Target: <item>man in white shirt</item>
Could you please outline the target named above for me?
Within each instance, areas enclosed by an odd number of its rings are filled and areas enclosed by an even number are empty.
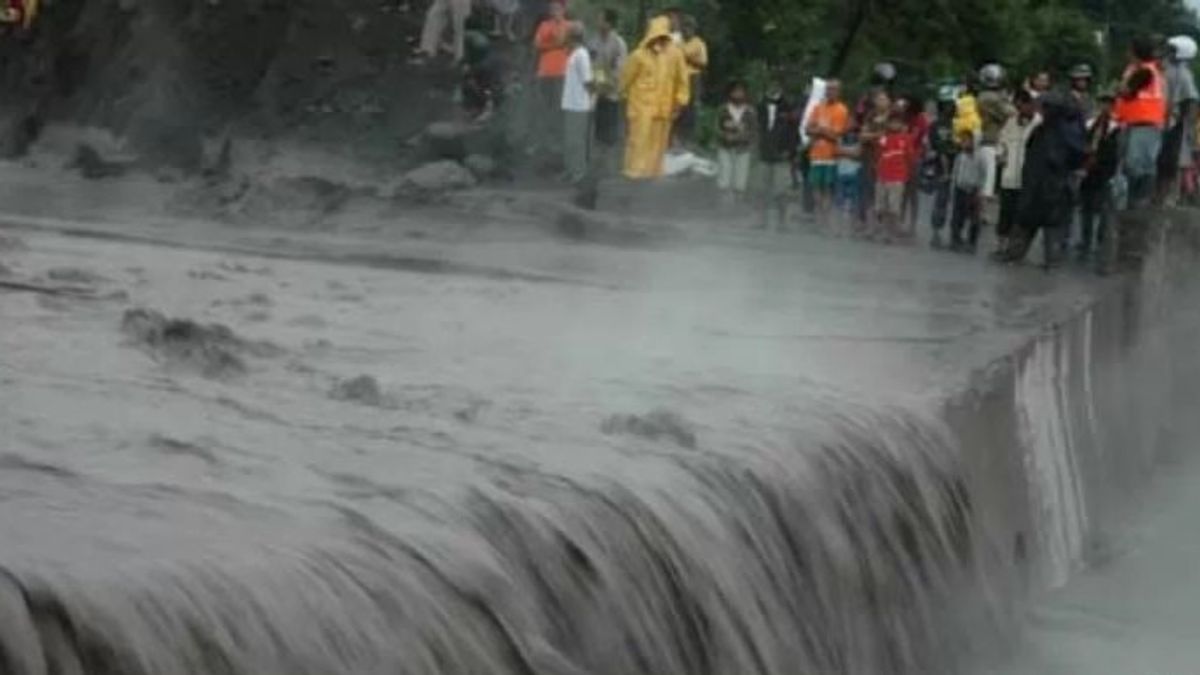
[[[575,22],[569,25],[566,36],[566,45],[570,54],[567,62],[562,99],[562,106],[564,121],[564,163],[567,176],[572,183],[581,184],[588,176],[591,135],[591,120],[594,103],[593,91],[595,87],[590,54],[584,45],[584,30],[582,24]]]

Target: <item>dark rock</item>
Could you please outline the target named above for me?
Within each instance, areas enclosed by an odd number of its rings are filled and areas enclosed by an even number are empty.
[[[424,165],[409,172],[402,177],[396,192],[396,196],[439,194],[455,190],[472,187],[478,182],[470,171],[458,163],[450,160],[443,160]]]
[[[66,283],[92,285],[103,283],[109,280],[107,278],[95,272],[86,269],[74,267],[60,267],[51,269],[46,272],[46,276],[49,280]]]
[[[127,310],[124,314],[121,329],[134,344],[168,367],[180,368],[197,372],[207,378],[222,378],[244,374],[248,370],[244,356],[271,357],[279,355],[283,350],[271,343],[247,340],[238,336],[229,327],[219,324],[201,324],[187,319],[171,319],[156,311],[139,308]]]
[[[337,382],[331,390],[328,395],[335,400],[352,402],[373,407],[391,407],[392,401],[382,390],[377,380],[369,375],[361,375],[354,378]]]
[[[463,163],[465,167],[471,171],[478,179],[482,180],[496,175],[498,170],[498,164],[496,160],[488,155],[476,154],[472,154],[465,159]]]
[[[620,434],[632,435],[655,441],[668,440],[686,449],[695,449],[697,445],[697,436],[691,423],[672,411],[660,409],[645,415],[614,415],[605,420],[601,426],[602,432],[609,435]]]
[[[77,146],[73,159],[67,164],[66,168],[79,170],[83,177],[95,180],[116,177],[126,174],[129,168],[127,164],[104,159],[96,149],[86,143],[82,143]]]

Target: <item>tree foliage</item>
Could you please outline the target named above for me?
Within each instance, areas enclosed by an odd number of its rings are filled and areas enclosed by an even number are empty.
[[[1075,63],[1087,62],[1110,79],[1124,63],[1126,47],[1136,34],[1200,34],[1195,15],[1179,0],[580,0],[584,14],[602,5],[618,7],[628,19],[626,29],[632,35],[639,4],[653,13],[673,4],[696,16],[711,48],[714,78],[721,80],[770,68],[794,83],[815,75],[838,74],[852,83],[864,80],[872,64],[882,59],[896,63],[904,77],[914,82],[945,78],[961,78],[988,61],[997,61],[1019,76],[1044,68],[1061,74]]]

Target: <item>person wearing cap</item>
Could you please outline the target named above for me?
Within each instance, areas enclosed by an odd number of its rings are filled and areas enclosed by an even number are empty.
[[[657,178],[663,174],[663,159],[669,144],[672,124],[690,98],[686,66],[682,51],[672,42],[670,18],[661,15],[651,21],[644,39],[630,55],[621,74],[620,96],[626,101],[627,128],[624,176],[636,180]]]
[[[537,54],[537,92],[539,113],[534,136],[553,147],[561,142],[563,123],[561,112],[561,103],[567,62],[570,54],[566,41],[569,22],[566,15],[566,0],[549,0],[549,15],[539,24],[535,33],[534,44]]]
[[[980,118],[980,128],[978,153],[987,173],[979,191],[980,198],[986,202],[995,198],[997,185],[998,157],[998,148],[1000,132],[1010,118],[1016,114],[1015,108],[1001,90],[1004,80],[1004,69],[997,64],[993,63],[984,66],[980,71],[979,76],[981,91],[977,98],[977,106]]]
[[[1157,59],[1156,42],[1147,36],[1141,36],[1132,41],[1131,60],[1123,75],[1114,110],[1115,117],[1124,129],[1122,168],[1128,180],[1129,206],[1134,209],[1142,206],[1153,197],[1159,157],[1168,116],[1165,75]]]
[[[1167,101],[1167,121],[1158,162],[1158,202],[1165,202],[1175,199],[1178,189],[1180,168],[1190,167],[1192,160],[1192,133],[1197,101],[1200,96],[1190,67],[1197,53],[1197,43],[1189,36],[1176,36],[1167,41],[1168,46],[1165,70]]]
[[[930,132],[929,144],[932,155],[931,175],[934,197],[934,205],[931,216],[931,228],[933,232],[931,245],[939,249],[943,244],[941,233],[946,225],[951,202],[951,176],[959,146],[955,136],[954,123],[956,111],[957,87],[948,83],[939,88],[937,96],[937,105],[936,118]]]
[[[1086,120],[1090,120],[1096,115],[1096,105],[1091,93],[1093,77],[1093,70],[1089,64],[1082,63],[1076,65],[1069,71],[1070,91]]]

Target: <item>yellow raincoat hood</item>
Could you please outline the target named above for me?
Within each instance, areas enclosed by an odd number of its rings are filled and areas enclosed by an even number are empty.
[[[652,19],[649,24],[645,36],[640,44],[641,48],[648,48],[649,44],[656,39],[664,37],[670,38],[672,37],[670,17],[664,16],[660,16]]]

